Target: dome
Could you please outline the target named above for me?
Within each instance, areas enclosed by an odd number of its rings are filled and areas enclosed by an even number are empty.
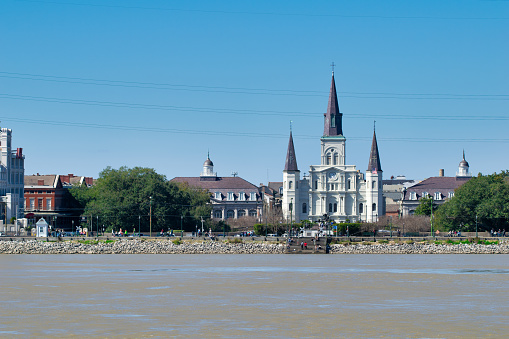
[[[203,166],[213,166],[213,162],[208,158],[207,157],[206,161],[205,161]]]
[[[467,161],[463,159],[459,164],[460,167],[469,167],[469,165]]]

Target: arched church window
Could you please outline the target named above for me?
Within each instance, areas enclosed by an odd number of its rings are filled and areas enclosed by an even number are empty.
[[[363,212],[363,203],[360,203],[359,206],[359,213],[362,214]]]
[[[376,181],[372,181],[372,189],[375,189],[376,187]]]
[[[326,165],[330,165],[331,163],[331,156],[329,152],[326,157]]]
[[[336,153],[334,153],[334,158],[333,163],[334,165],[338,165],[338,154]]]
[[[329,213],[332,213],[333,209],[333,207],[332,203],[329,203]]]
[[[351,188],[351,181],[349,178],[347,185],[347,189],[350,190]]]
[[[372,206],[372,211],[376,211],[376,203],[373,203]]]
[[[238,210],[238,213],[237,211],[238,218],[240,218],[246,216],[246,211],[244,210]]]
[[[222,218],[222,211],[220,210],[214,210],[214,218]]]
[[[304,203],[302,205],[302,213],[307,213],[307,205],[308,204]]]
[[[229,219],[230,218],[234,218],[234,211],[232,210],[228,210],[227,213],[226,217]]]
[[[256,217],[257,215],[257,211],[255,210],[249,210],[249,216],[252,217]]]
[[[292,189],[293,183],[294,182],[290,181],[289,182],[288,188],[291,189]]]
[[[337,203],[334,203],[334,212],[337,212]]]

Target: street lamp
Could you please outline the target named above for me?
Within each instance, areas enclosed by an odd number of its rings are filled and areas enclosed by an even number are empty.
[[[149,229],[150,227],[149,234],[151,238],[152,236],[152,196],[148,197],[150,198],[149,215]]]
[[[141,235],[141,215],[139,215],[139,229],[138,230]]]
[[[291,198],[291,201],[289,205],[290,213],[290,229],[288,233],[288,237],[290,237],[290,234],[292,230],[293,223],[292,219],[293,205],[293,198]]]
[[[181,216],[181,238],[183,235],[183,216]]]

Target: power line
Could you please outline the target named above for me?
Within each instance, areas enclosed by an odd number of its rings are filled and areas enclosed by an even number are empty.
[[[1,116],[2,121],[11,121],[34,124],[39,124],[55,126],[61,126],[85,128],[93,128],[100,129],[133,131],[142,132],[180,134],[201,135],[236,137],[268,138],[285,139],[289,136],[284,134],[265,133],[255,132],[257,133],[239,132],[215,131],[176,129],[136,126],[116,125],[76,122],[29,119],[15,118]],[[486,142],[509,143],[509,138],[440,138],[394,137],[379,137],[379,141],[396,142],[441,143],[447,142],[448,143],[459,142],[463,143],[476,142]],[[300,135],[298,134],[293,137],[299,139],[315,140],[319,137],[315,135]],[[347,137],[347,139],[354,140],[370,140],[370,137]]]
[[[410,16],[358,15],[330,14],[297,13],[273,12],[234,11],[218,10],[190,9],[175,8],[153,7],[136,6],[114,5],[101,4],[79,3],[56,1],[28,0],[14,0],[16,1],[31,2],[35,3],[67,5],[94,7],[113,8],[134,9],[141,10],[164,11],[187,12],[193,13],[216,14],[228,14],[237,15],[241,14],[263,16],[284,16],[307,17],[331,17],[357,19],[398,19],[413,20],[417,19],[424,20],[428,19],[437,20],[507,20],[507,17],[445,17],[423,16]]]
[[[40,81],[81,84],[86,85],[107,86],[166,90],[197,91],[206,92],[215,92],[239,94],[274,95],[297,96],[328,96],[328,92],[308,90],[270,89],[257,88],[235,87],[210,86],[146,82],[115,80],[73,77],[67,77],[24,73],[6,72],[0,71],[0,78],[7,78]],[[385,99],[446,99],[450,100],[454,99],[499,100],[509,100],[509,95],[505,94],[463,94],[441,93],[407,93],[385,92],[360,92],[338,91],[343,97]]]
[[[106,107],[115,107],[135,109],[160,110],[169,111],[185,111],[221,114],[244,115],[277,116],[282,116],[293,117],[297,116],[318,118],[322,118],[321,113],[313,112],[279,111],[215,108],[165,105],[118,102],[76,99],[72,99],[21,95],[0,93],[0,99],[7,99],[27,101],[37,101],[50,103],[88,105]],[[363,119],[370,118],[408,120],[471,120],[475,121],[482,120],[509,120],[509,116],[490,115],[474,116],[464,116],[445,115],[437,114],[433,115],[388,114],[373,114],[351,113],[346,114],[343,112],[345,118],[359,118]]]

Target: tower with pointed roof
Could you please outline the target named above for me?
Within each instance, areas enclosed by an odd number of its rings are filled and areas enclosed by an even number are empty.
[[[373,140],[368,171],[365,178],[363,173],[357,170],[355,165],[346,165],[346,139],[343,133],[342,114],[339,108],[335,80],[333,71],[327,108],[324,118],[323,134],[320,139],[321,145],[321,159],[320,164],[310,166],[309,174],[301,179],[296,160],[292,132],[290,134],[283,177],[283,215],[289,221],[291,216],[296,223],[302,220],[318,221],[326,219],[341,222],[373,221],[383,214],[382,175],[379,152],[375,132],[373,136]],[[290,214],[290,204],[293,207]]]
[[[283,187],[285,188],[283,198],[283,203],[282,207],[284,215],[288,215],[290,218],[295,219],[294,215],[295,207],[300,205],[299,193],[300,172],[298,168],[297,163],[293,139],[292,131],[290,129],[290,135],[288,145],[286,158],[285,165],[283,172]]]
[[[382,171],[378,149],[375,128],[374,130],[368,166],[366,173],[366,221],[371,222],[376,222],[379,216],[383,214],[383,206],[382,183],[383,178],[382,175]]]

